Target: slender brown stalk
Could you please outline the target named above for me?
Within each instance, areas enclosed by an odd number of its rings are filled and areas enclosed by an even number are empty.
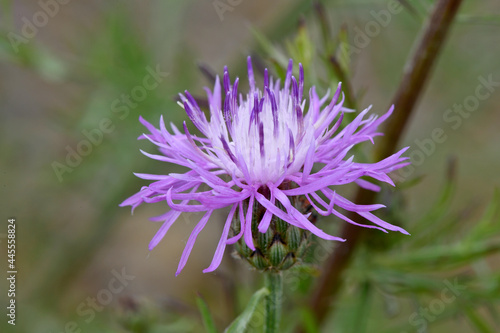
[[[403,131],[418,99],[423,91],[423,88],[431,72],[434,63],[441,49],[452,22],[457,12],[462,0],[439,0],[432,14],[414,53],[405,66],[401,82],[393,100],[396,111],[390,118],[386,126],[385,133],[379,145],[375,155],[376,158],[385,158],[394,152]]]
[[[417,101],[430,74],[434,63],[442,47],[445,38],[462,0],[439,0],[436,5],[430,18],[412,55],[409,59],[404,70],[400,85],[393,100],[396,110],[387,123],[382,141],[378,143],[379,149],[375,151],[375,160],[380,160],[392,154],[396,148]],[[310,300],[310,308],[319,326],[323,323],[327,314],[332,312],[332,306],[335,306],[340,288],[342,284],[342,277],[358,244],[364,229],[347,223],[341,233],[341,238],[346,238],[347,242],[336,248],[324,265],[324,269]],[[372,204],[377,193],[360,189],[354,201],[358,204]],[[352,212],[348,218],[359,220],[359,216]]]

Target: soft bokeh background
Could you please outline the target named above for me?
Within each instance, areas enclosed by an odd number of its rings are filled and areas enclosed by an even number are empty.
[[[200,272],[209,265],[220,234],[217,216],[202,233],[182,274],[175,279],[174,274],[187,237],[200,216],[194,213],[180,219],[157,248],[150,253],[146,247],[160,225],[147,219],[165,211],[165,203],[137,208],[132,217],[128,208],[119,208],[118,204],[147,183],[134,177],[132,172],[167,173],[177,169],[145,158],[138,149],[154,152],[149,143],[135,140],[144,130],[137,120],[140,114],[155,125],[161,115],[179,126],[187,117],[174,100],[176,93],[187,90],[202,96],[204,85],[212,85],[198,70],[197,63],[207,64],[220,75],[225,64],[243,79],[246,55],[256,53],[267,59],[251,31],[255,29],[278,46],[294,37],[299,18],[303,17],[312,33],[319,30],[310,1],[242,1],[220,16],[211,1],[72,1],[59,5],[58,12],[16,51],[9,42],[9,33],[21,34],[25,17],[32,22],[35,14],[43,9],[37,1],[4,1],[0,8],[0,143],[2,270],[6,261],[6,219],[14,216],[17,221],[17,332],[64,332],[66,323],[73,320],[82,332],[113,332],[122,330],[119,321],[123,308],[141,302],[152,308],[151,316],[166,323],[173,307],[190,314],[197,291],[202,293],[222,324],[227,324],[235,314],[220,300],[233,290],[226,277],[245,286],[237,297],[245,300],[253,286],[250,272],[228,255],[217,274],[204,275]],[[409,178],[425,175],[421,182],[405,191],[409,218],[418,218],[436,199],[435,195],[443,184],[446,161],[451,155],[458,158],[457,186],[452,209],[460,213],[466,208],[484,208],[500,183],[500,137],[499,86],[455,130],[442,118],[446,110],[474,95],[481,76],[500,83],[500,3],[494,0],[482,1],[467,0],[464,4],[402,143],[418,150],[415,140],[429,139],[434,128],[442,128],[448,139],[416,166]],[[353,84],[356,91],[364,93],[360,103],[363,108],[373,103],[375,113],[386,111],[397,87],[404,64],[432,1],[416,1],[413,12],[406,9],[397,15],[352,58]],[[328,18],[335,32],[345,23],[350,31],[349,41],[355,46],[356,29],[364,30],[366,23],[375,20],[371,11],[387,10],[387,1],[338,1],[327,1]],[[53,168],[55,162],[66,164],[67,147],[74,149],[85,137],[81,132],[96,129],[106,117],[114,126],[78,165],[59,179]],[[107,288],[114,272],[123,270],[134,277],[121,293],[113,294],[113,301],[88,322],[76,312],[80,304]],[[113,102],[142,83],[149,66],[169,73],[162,82],[124,116],[113,111]],[[472,332],[471,326],[459,324],[452,326],[456,332]],[[2,309],[6,304],[6,280],[2,278]],[[181,319],[180,326],[196,331],[196,325]],[[14,331],[2,318],[1,332]],[[489,260],[492,270],[500,267],[495,260]],[[383,332],[374,326],[369,332]],[[171,332],[182,331],[171,326]]]

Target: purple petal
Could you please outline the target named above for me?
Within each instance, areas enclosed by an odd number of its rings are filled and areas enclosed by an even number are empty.
[[[259,203],[274,215],[283,220],[294,226],[301,228],[303,228],[301,224],[293,217],[279,208],[273,203],[272,203],[260,193],[256,192],[255,197]]]
[[[243,204],[240,200],[238,209],[240,224],[240,233],[239,231],[238,235],[234,236],[226,241],[226,244],[233,244],[237,242],[243,235],[245,230],[245,220],[243,210]]]
[[[258,228],[259,232],[264,233],[268,230],[270,223],[272,219],[273,215],[270,210],[266,210],[266,211],[263,217],[258,226]],[[273,206],[275,202],[274,196],[271,192],[271,194],[270,202]]]
[[[231,209],[226,220],[223,230],[222,234],[217,247],[212,261],[209,267],[204,270],[203,269],[203,273],[211,272],[218,268],[222,260],[225,249],[227,243],[227,239],[231,225],[234,214],[238,204],[234,204]]]
[[[289,151],[288,162],[291,163],[294,161],[295,157],[295,145],[292,131],[289,129],[288,128],[289,138]]]
[[[394,231],[398,231],[404,234],[409,235],[410,235],[407,231],[397,226],[395,226],[382,220],[373,214],[369,212],[357,212],[359,215],[372,222],[386,229],[388,229]]]
[[[302,176],[302,181],[305,182],[310,173],[311,172],[314,160],[314,154],[316,146],[314,139],[311,143],[306,155]]]
[[[188,212],[194,212],[207,211],[207,207],[203,205],[198,205],[178,204],[173,203],[172,198],[172,188],[170,188],[167,193],[166,195],[166,199],[168,204],[171,209],[179,211]]]
[[[231,83],[230,84],[230,79],[227,66],[225,66],[224,69],[224,76],[223,81],[224,89],[226,94],[230,91]]]
[[[158,130],[151,124],[147,121],[141,116],[140,115],[139,120],[150,132],[155,138],[158,141],[162,140]]]
[[[173,210],[168,212],[165,221],[159,229],[152,239],[149,244],[149,251],[153,250],[164,237],[168,231],[169,229],[181,214],[182,212]]]
[[[199,222],[195,227],[190,235],[181,257],[176,274],[174,276],[178,276],[184,267],[186,263],[191,252],[195,242],[198,235],[205,226],[209,219],[212,213],[212,210],[210,210],[205,213],[205,214]]]
[[[299,96],[298,85],[296,80],[294,76],[292,76],[292,96],[291,96],[294,101],[298,103],[299,101]]]
[[[213,108],[214,112],[220,110],[221,106],[221,86],[219,78],[219,76],[216,76],[216,82],[215,82],[213,91],[211,107]]]
[[[278,111],[276,100],[274,93],[267,88],[266,92],[267,91],[269,95],[271,103],[272,114],[273,118],[273,130],[274,138],[278,138],[277,137],[279,133],[278,112],[277,109]]]
[[[333,184],[330,182],[336,181],[344,175],[350,170],[347,169],[340,169],[332,171],[330,175],[323,177],[316,181],[310,183],[306,185],[300,186],[300,187],[288,190],[282,190],[287,195],[293,196],[298,195],[305,195],[303,194],[314,192],[318,190],[326,187]]]
[[[354,182],[357,184],[361,187],[368,190],[376,192],[378,192],[381,190],[380,186],[374,184],[368,181],[362,179],[358,179]]]
[[[265,153],[264,144],[264,129],[263,124],[264,123],[260,122],[259,127],[259,137],[260,153],[261,157],[264,157]]]
[[[151,154],[146,152],[142,150],[140,150],[141,153],[150,158],[161,161],[180,165],[184,166],[188,166],[188,164],[183,161],[179,160],[180,159],[175,159],[160,155]]]
[[[138,173],[134,173],[135,176],[142,179],[149,180],[162,180],[169,179],[172,177],[169,175],[162,175],[148,174]]]
[[[288,65],[285,82],[284,87],[284,92],[288,94],[289,92],[290,83],[292,75],[293,65],[293,61],[294,60],[290,59]]]
[[[220,135],[220,139],[223,145],[223,147],[226,152],[231,160],[235,163],[237,163],[236,158],[232,152],[226,140],[221,136]]]
[[[271,191],[273,191],[276,198],[278,200],[284,205],[290,215],[294,217],[302,224],[302,228],[306,229],[310,231],[317,236],[327,240],[345,241],[345,239],[329,235],[317,227],[312,223],[301,213],[291,204],[287,196],[280,190],[276,188],[272,188]]]
[[[332,213],[332,214],[351,224],[361,227],[373,229],[377,229],[387,233],[387,230],[377,226],[369,225],[362,224],[355,222],[339,212],[334,209],[333,208]]]
[[[387,207],[384,205],[380,204],[362,205],[358,205],[353,203],[342,196],[336,193],[330,189],[326,188],[322,191],[328,198],[335,194],[336,200],[337,198],[336,205],[346,210],[357,212],[367,212]]]
[[[247,182],[247,183],[251,183],[250,178],[251,180],[250,175],[247,166],[243,157],[241,154],[242,153],[238,151],[237,156],[238,160],[238,164]]]
[[[313,193],[305,195],[308,200],[313,207],[320,215],[327,216],[331,214],[332,212],[335,201],[335,191],[334,193],[331,197],[330,199],[330,203],[328,204],[317,194],[314,191]],[[310,194],[314,199],[325,208],[327,209],[325,210],[320,209],[310,197]]]
[[[253,91],[255,90],[255,82],[251,58],[249,55],[247,58],[248,73],[248,77],[249,81],[250,90]]]
[[[255,251],[255,247],[253,242],[252,233],[252,223],[253,211],[254,199],[254,195],[251,195],[250,198],[247,211],[245,225],[244,239],[246,244],[251,250]]]
[[[265,68],[264,73],[264,86],[265,90],[267,90],[269,86],[269,81],[268,70],[269,69]]]
[[[303,97],[304,83],[304,71],[303,67],[301,63],[299,63],[299,103],[301,102]]]

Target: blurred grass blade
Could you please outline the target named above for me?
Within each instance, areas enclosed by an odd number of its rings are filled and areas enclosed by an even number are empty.
[[[301,322],[305,331],[305,333],[320,333],[320,331],[317,323],[314,316],[311,312],[311,309],[304,307],[301,311],[300,316],[301,314]]]
[[[442,282],[426,275],[414,273],[416,272],[406,273],[401,271],[384,269],[377,268],[370,272],[369,277],[377,286],[385,286],[384,290],[388,293],[395,293],[403,291],[412,292],[411,297],[416,297],[416,293],[424,292],[427,293],[431,293],[439,291],[442,289]]]
[[[467,317],[469,321],[474,327],[476,330],[476,332],[485,333],[494,333],[495,331],[491,329],[487,323],[485,321],[472,307],[468,306],[464,309],[464,312]]]
[[[351,324],[352,332],[362,333],[367,331],[369,314],[371,309],[372,286],[369,281],[365,281],[359,286],[360,289],[357,295],[355,306],[351,318]]]
[[[287,52],[294,61],[298,63],[302,63],[305,71],[308,71],[312,64],[312,60],[314,59],[314,51],[315,49],[312,44],[312,39],[310,38],[306,23],[302,21],[299,26],[297,34],[293,41],[286,41]]]
[[[398,254],[394,256],[389,256],[382,258],[377,262],[383,266],[400,269],[425,270],[437,270],[441,271],[459,266],[468,264],[475,260],[480,259],[500,251],[500,242],[477,242],[473,244],[467,244],[459,243],[452,245],[441,245],[424,247],[420,250],[416,250],[403,255]]]
[[[487,237],[499,231],[499,227],[500,199],[500,190],[496,189],[494,193],[493,197],[490,203],[486,209],[484,214],[480,221],[476,224],[467,238],[467,242],[475,242]]]
[[[225,331],[225,333],[239,333],[244,332],[257,308],[258,304],[263,300],[263,298],[269,294],[269,290],[266,288],[262,288],[255,293],[251,298],[247,306],[243,312],[237,317]]]
[[[196,297],[196,301],[197,305],[202,317],[203,323],[207,333],[217,333],[217,330],[214,321],[210,312],[208,306],[205,301],[200,294]]]
[[[287,56],[276,47],[272,43],[267,37],[256,29],[250,28],[250,30],[254,36],[257,42],[263,50],[265,54],[276,60],[279,65],[284,68],[287,68],[288,60]]]
[[[339,43],[336,58],[338,58],[338,62],[341,69],[346,76],[350,76],[350,69],[351,65],[350,52],[351,52],[350,48],[348,31],[346,26],[344,24],[341,29],[338,35]]]
[[[438,198],[425,216],[415,223],[415,228],[419,228],[417,232],[416,230],[410,241],[414,247],[419,247],[429,243],[429,237],[438,237],[435,228],[439,228],[440,224],[437,222],[444,218],[449,210],[456,186],[456,159],[451,159],[448,163],[445,183]]]
[[[458,16],[457,20],[461,23],[469,24],[484,25],[493,25],[497,26],[500,25],[500,15],[485,15],[481,16],[469,15],[464,14],[459,16]]]

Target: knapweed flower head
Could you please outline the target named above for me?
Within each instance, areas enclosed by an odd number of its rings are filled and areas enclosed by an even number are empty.
[[[169,132],[161,116],[158,129],[140,117],[141,121],[150,133],[140,136],[158,146],[160,154],[142,153],[153,159],[186,167],[186,173],[171,173],[167,175],[136,174],[139,178],[155,181],[126,200],[120,205],[136,207],[143,203],[166,202],[170,208],[168,212],[151,220],[164,222],[149,244],[150,251],[158,244],[182,212],[205,212],[190,235],[181,257],[176,276],[184,268],[198,235],[207,224],[216,209],[230,208],[211,265],[202,272],[212,272],[220,265],[226,245],[235,243],[241,239],[249,249],[255,251],[254,233],[265,233],[275,218],[327,240],[345,241],[338,237],[327,234],[309,219],[310,213],[304,213],[293,204],[298,197],[306,198],[317,214],[325,216],[334,215],[347,222],[364,227],[408,233],[401,228],[385,222],[371,212],[384,205],[357,205],[335,192],[337,186],[353,183],[370,190],[377,191],[381,188],[365,177],[394,185],[387,174],[408,164],[402,155],[407,148],[377,163],[358,163],[348,154],[353,146],[365,141],[372,141],[378,135],[377,128],[392,113],[393,107],[381,117],[374,115],[367,116],[370,108],[363,111],[351,122],[342,127],[344,109],[340,82],[332,99],[327,95],[319,99],[314,87],[310,88],[308,101],[304,97],[304,69],[299,63],[299,80],[293,76],[293,63],[290,59],[284,85],[273,79],[265,70],[263,89],[256,87],[250,56],[248,62],[249,93],[245,94],[238,93],[239,78],[232,83],[226,66],[222,86],[217,76],[213,91],[206,88],[209,105],[209,120],[188,91],[179,95],[184,110],[201,135],[191,134],[185,122],[181,131],[173,123]],[[370,225],[359,224],[340,213],[339,209],[355,212],[374,224]],[[253,212],[256,205],[265,209],[256,227],[252,228]],[[239,224],[237,235],[230,234],[233,219]],[[219,224],[211,220],[211,226],[219,228]]]

